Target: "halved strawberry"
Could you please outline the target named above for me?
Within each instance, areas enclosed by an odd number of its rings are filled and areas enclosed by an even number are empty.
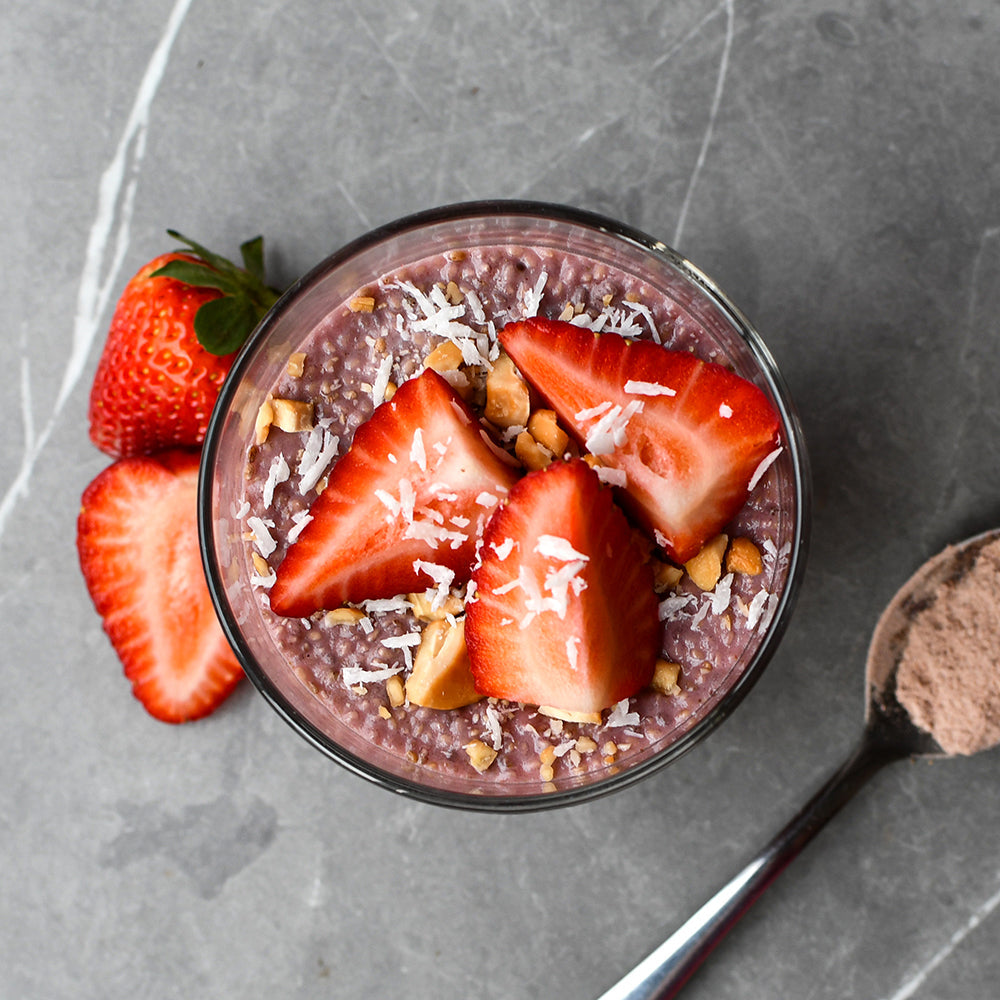
[[[583,713],[598,712],[649,685],[662,641],[651,567],[634,541],[634,533],[613,500],[613,494],[579,458],[530,473],[514,486],[485,529],[480,564],[474,571],[475,599],[467,605],[465,633],[476,690],[485,695]]]
[[[357,429],[350,449],[335,463],[328,484],[309,512],[313,517],[278,567],[270,596],[271,608],[281,615],[306,616],[317,610],[439,586],[451,572],[455,584],[468,581],[479,536],[495,506],[518,478],[519,470],[499,455],[470,409],[438,373],[429,368],[420,375],[403,383],[389,402],[385,402]]]
[[[200,560],[196,515],[196,493],[199,459],[196,453],[174,450],[147,457],[121,459],[100,473],[84,491],[77,527],[78,554],[86,585],[136,695],[153,717],[175,723],[196,719],[213,711],[231,692],[243,674],[216,619]]]
[[[616,334],[597,334],[561,321],[531,319],[506,326],[499,339],[522,373],[584,447],[605,464],[626,474],[624,503],[673,559],[682,563],[692,556],[734,516],[749,496],[750,485],[761,463],[778,447],[780,419],[761,389],[718,364],[700,360],[688,352],[674,352],[648,341],[630,341]]]

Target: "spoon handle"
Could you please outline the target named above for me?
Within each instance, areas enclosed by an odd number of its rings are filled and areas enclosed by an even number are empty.
[[[865,737],[850,756],[788,824],[760,851],[758,855],[658,947],[615,985],[598,1000],[668,1000],[676,995],[701,963],[770,884],[839,810],[880,767],[901,755],[870,737],[866,730]]]

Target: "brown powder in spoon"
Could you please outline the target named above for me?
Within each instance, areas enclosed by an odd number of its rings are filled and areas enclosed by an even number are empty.
[[[895,696],[917,726],[931,734],[946,753],[968,755],[1000,744],[1000,539],[982,547],[969,571],[941,585],[932,601],[915,613],[898,667]]]

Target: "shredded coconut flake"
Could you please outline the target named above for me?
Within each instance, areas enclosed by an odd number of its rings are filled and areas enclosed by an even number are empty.
[[[274,457],[269,468],[267,480],[264,485],[262,498],[265,509],[272,505],[275,488],[278,484],[287,481],[290,475],[290,469],[283,455],[279,454]]]
[[[748,490],[752,492],[767,470],[783,451],[783,447],[779,446],[765,457],[758,466],[756,470],[753,474],[748,485]]]
[[[554,559],[566,562],[578,560],[589,561],[589,557],[579,552],[573,548],[569,541],[558,536],[548,535],[540,535],[536,543],[534,551],[549,559]]]
[[[371,671],[361,667],[344,667],[341,671],[340,678],[347,687],[354,687],[360,684],[382,682],[399,673],[403,668],[399,665]]]
[[[261,555],[266,559],[273,553],[276,547],[276,543],[268,528],[274,527],[274,521],[266,521],[256,516],[247,519],[247,525],[253,535],[253,540]]]
[[[720,418],[727,419],[733,417],[733,409],[725,403],[721,403],[718,410]]]
[[[627,380],[624,386],[624,391],[629,394],[655,397],[656,396],[676,396],[676,390],[667,386],[657,383],[633,380]]]
[[[339,448],[339,436],[333,434],[321,424],[317,424],[308,434],[302,457],[297,468],[299,479],[298,489],[300,494],[304,495],[314,488],[324,474],[328,465],[335,456]]]
[[[627,439],[626,429],[631,417],[643,410],[644,402],[636,400],[627,404],[624,408],[617,404],[602,415],[588,432],[586,440],[587,449],[594,455],[606,455],[611,454],[626,443]]]
[[[390,380],[392,367],[394,362],[393,356],[389,353],[385,357],[380,364],[371,391],[371,395],[374,406],[378,407],[385,399],[385,394]]]
[[[640,724],[641,720],[638,712],[628,712],[629,700],[626,698],[614,705],[605,723],[605,728],[620,728],[628,726],[635,726]]]
[[[502,561],[506,560],[512,551],[515,543],[513,538],[509,537],[499,544],[491,543],[491,547],[494,551],[498,559]]]
[[[548,273],[544,271],[540,273],[533,288],[529,289],[525,289],[523,296],[524,308],[524,316],[527,318],[536,316],[542,300],[544,289],[548,279]]]
[[[627,487],[627,475],[625,471],[607,466],[595,466],[594,469],[599,479],[605,484],[618,487]]]
[[[292,515],[293,527],[287,532],[287,540],[289,544],[293,544],[298,538],[308,523],[313,520],[313,516],[307,511],[299,511]]]

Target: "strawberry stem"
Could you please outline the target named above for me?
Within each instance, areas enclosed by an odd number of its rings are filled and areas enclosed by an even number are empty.
[[[167,229],[168,235],[185,245],[186,251],[198,260],[173,260],[152,273],[154,277],[169,277],[194,287],[218,289],[223,295],[203,304],[196,314],[194,326],[198,342],[211,353],[223,356],[237,351],[280,296],[280,291],[267,284],[265,277],[263,236],[257,236],[243,243],[240,248],[242,268],[174,230]]]

